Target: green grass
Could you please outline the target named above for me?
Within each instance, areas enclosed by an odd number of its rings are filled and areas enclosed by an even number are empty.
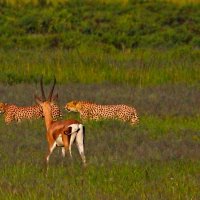
[[[187,117],[189,118],[181,117],[166,117],[163,119],[162,119],[159,117],[151,116],[147,116],[141,119],[141,127],[147,131],[149,136],[153,138],[161,138],[166,135],[170,133],[173,134],[178,138],[185,132],[191,132],[189,131],[196,133],[199,131],[200,127],[200,117],[193,118]],[[189,136],[195,140],[200,141],[200,135],[195,135],[191,135]]]
[[[18,125],[14,123],[8,126],[4,124],[3,117],[0,118],[0,175],[0,199],[85,199],[128,199],[139,199],[143,200],[150,199],[166,200],[199,199],[200,195],[199,188],[200,181],[199,176],[200,164],[199,160],[200,140],[199,128],[200,120],[198,113],[198,104],[194,103],[195,99],[199,99],[199,89],[194,87],[164,86],[145,88],[133,88],[137,95],[129,96],[132,90],[131,86],[96,85],[69,84],[57,86],[62,107],[70,99],[85,99],[107,103],[115,101],[135,106],[139,110],[140,124],[134,127],[122,122],[112,121],[86,122],[86,156],[88,164],[86,168],[83,168],[75,144],[72,149],[73,161],[68,156],[62,160],[60,149],[55,149],[50,160],[50,167],[47,178],[45,172],[45,156],[47,149],[44,124],[43,120],[24,121]],[[36,85],[20,84],[21,85],[0,85],[3,99],[18,104],[29,105]],[[79,119],[78,114],[64,112],[64,119],[72,118]]]
[[[200,163],[198,162],[170,161],[165,163],[146,163],[140,164],[136,163],[132,165],[122,164],[124,165],[102,166],[90,166],[84,170],[79,167],[69,164],[65,167],[63,166],[53,167],[49,172],[49,176],[45,177],[43,173],[39,171],[37,167],[25,164],[13,166],[5,166],[0,179],[1,185],[1,190],[0,194],[3,195],[4,199],[52,199],[103,199],[143,199],[198,199],[199,194],[198,186],[199,182],[197,175],[200,169]]]
[[[198,84],[199,80],[198,74],[200,73],[199,60],[200,50],[186,47],[181,47],[173,50],[164,50],[162,51],[150,49],[138,49],[132,52],[119,52],[105,53],[100,50],[94,51],[91,49],[80,48],[79,50],[68,51],[62,50],[39,50],[34,52],[31,50],[1,50],[0,58],[1,62],[0,67],[0,81],[6,83],[37,82],[39,78],[43,73],[45,82],[50,82],[55,75],[58,82],[61,83],[81,83],[85,84],[98,83],[102,83],[125,84],[143,87],[144,86],[151,86],[169,84],[187,84],[191,85]]]
[[[199,31],[199,4],[191,4],[179,6],[175,4],[163,1],[123,1],[111,2],[107,4],[103,1],[68,1],[57,5],[51,4],[44,6],[30,4],[18,6],[16,1],[12,1],[15,2],[12,6],[5,3],[0,4],[2,12],[0,14],[1,19],[0,22],[0,82],[12,84],[26,82],[32,83],[38,81],[38,77],[45,74],[45,82],[50,82],[53,76],[56,76],[58,82],[63,84],[67,83],[96,84],[108,83],[109,84],[120,84],[143,87],[170,84],[184,84],[195,85],[199,84],[199,61],[200,53],[199,48],[200,44]]]
[[[86,152],[88,164],[86,168],[81,167],[80,159],[74,147],[73,150],[74,160],[67,158],[63,162],[61,156],[61,152],[57,150],[53,153],[50,162],[50,169],[47,176],[45,174],[44,157],[46,146],[44,139],[44,130],[42,121],[24,122],[18,125],[5,126],[1,119],[1,132],[7,132],[1,135],[1,158],[0,171],[1,175],[0,182],[0,194],[6,199],[69,199],[198,199],[200,194],[198,189],[199,183],[199,177],[200,163],[197,156],[189,150],[191,142],[199,144],[199,117],[187,119],[188,118],[160,119],[157,117],[149,116],[141,117],[140,125],[134,128],[126,124],[113,121],[89,122],[85,124],[87,132],[86,139]],[[184,146],[190,155],[181,150]],[[186,146],[183,145],[185,140],[187,140]],[[164,148],[159,145],[166,144]],[[174,149],[173,142],[175,144],[176,152]],[[177,151],[182,155],[178,156]],[[154,141],[154,145],[150,144]]]

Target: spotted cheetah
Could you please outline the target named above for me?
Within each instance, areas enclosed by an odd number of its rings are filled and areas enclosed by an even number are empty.
[[[13,104],[2,103],[1,101],[0,106],[0,114],[4,114],[5,116],[5,122],[8,124],[14,121],[20,122],[23,119],[30,119],[34,118],[37,119],[41,117],[43,117],[43,113],[42,108],[40,105],[36,105],[24,107],[20,107]],[[52,108],[52,115],[54,119],[55,119],[61,116],[61,112],[60,109],[57,104],[53,103],[51,104]]]
[[[122,105],[100,105],[95,103],[84,101],[72,101],[68,103],[67,103],[65,107],[66,110],[70,112],[70,111],[75,112],[79,112],[82,120],[91,120],[110,119],[115,119],[120,120],[125,122],[129,122],[132,126],[133,125],[139,122],[139,120],[135,108],[126,105],[120,104]]]

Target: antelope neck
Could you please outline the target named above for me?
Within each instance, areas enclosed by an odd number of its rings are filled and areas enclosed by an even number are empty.
[[[44,117],[45,121],[46,129],[48,130],[51,125],[53,121],[53,119],[51,113],[51,109],[50,112],[45,110],[43,110]]]

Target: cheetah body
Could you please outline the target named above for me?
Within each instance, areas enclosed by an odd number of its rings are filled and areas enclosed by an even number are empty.
[[[12,104],[0,103],[0,113],[4,113],[5,117],[5,122],[8,124],[13,121],[15,121],[19,122],[24,119],[30,119],[34,118],[37,119],[41,117],[43,117],[43,112],[41,106],[37,105],[22,107],[17,106]],[[58,105],[53,103],[52,106],[52,115],[54,119],[59,118],[57,117],[61,116],[61,112],[58,106]]]
[[[120,104],[122,105],[101,105],[89,102],[83,101],[74,101],[67,103],[67,105],[65,107],[66,110],[70,111],[79,112],[82,120],[92,120],[111,119],[115,119],[120,120],[126,122],[128,122],[133,125],[137,123],[139,120],[135,108],[126,105]]]

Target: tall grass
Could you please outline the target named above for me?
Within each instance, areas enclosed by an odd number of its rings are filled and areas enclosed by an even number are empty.
[[[0,59],[0,81],[5,83],[24,82],[36,82],[39,76],[43,74],[46,82],[50,81],[54,75],[55,75],[59,83],[106,83],[127,84],[139,86],[170,84],[196,84],[200,81],[198,75],[200,71],[199,64],[199,59],[200,51],[189,48],[179,48],[176,50],[168,50],[139,49],[132,52],[115,52],[107,53],[106,52],[83,49],[76,49],[72,51],[62,50],[39,50],[34,52],[31,50],[8,50],[10,51],[1,50]]]
[[[38,166],[19,164],[15,166],[5,166],[2,170],[0,181],[1,185],[0,195],[4,197],[5,200],[10,199],[58,199],[74,199],[79,200],[86,199],[90,200],[97,199],[105,199],[109,200],[114,199],[122,199],[126,200],[131,199],[139,199],[143,200],[148,199],[198,199],[199,195],[198,184],[198,177],[196,177],[200,168],[199,162],[183,162],[185,161],[160,163],[148,163],[128,165],[98,166],[90,166],[83,171],[77,166],[69,164],[66,166],[61,166],[53,167],[49,172],[49,177],[47,178],[38,170]]]

